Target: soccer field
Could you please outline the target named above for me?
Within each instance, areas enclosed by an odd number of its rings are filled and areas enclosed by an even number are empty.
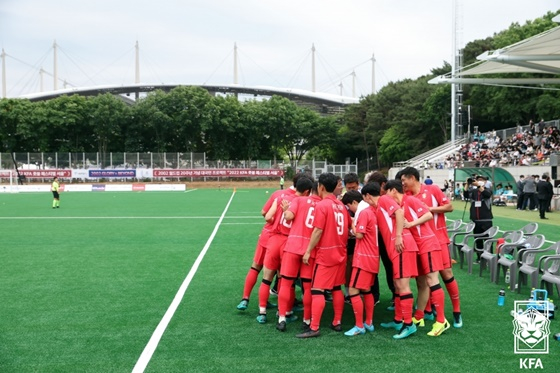
[[[263,223],[260,210],[269,195],[262,189],[202,189],[179,192],[62,193],[60,209],[51,209],[51,193],[23,194],[0,194],[0,220],[2,236],[0,251],[0,372],[128,372],[145,367],[145,372],[369,372],[373,371],[446,372],[511,372],[520,369],[520,358],[540,358],[546,372],[560,371],[560,343],[550,338],[550,353],[542,355],[515,355],[511,311],[514,301],[527,298],[530,290],[525,286],[521,295],[507,291],[505,308],[496,306],[498,291],[503,286],[490,283],[487,274],[480,279],[477,266],[472,276],[455,266],[454,270],[460,286],[464,328],[450,329],[438,338],[427,337],[431,322],[410,338],[398,341],[391,339],[395,331],[382,329],[378,323],[392,319],[392,312],[386,310],[390,297],[385,284],[381,284],[382,299],[375,311],[375,332],[351,338],[327,328],[333,314],[328,303],[322,321],[322,337],[302,341],[293,337],[299,331],[300,321],[288,325],[288,331],[282,334],[275,329],[274,310],[269,310],[269,324],[261,325],[256,322],[258,281],[246,312],[237,311],[245,276],[252,260],[255,244]],[[503,230],[518,228],[539,217],[537,212],[518,213],[512,208],[495,209],[495,224]],[[539,230],[551,241],[560,241],[560,213],[552,213]],[[343,319],[344,331],[353,326],[353,310],[346,304]],[[462,218],[464,204],[457,201],[451,219]],[[560,320],[551,320],[550,334],[560,333]],[[452,318],[451,306],[446,293],[447,317]]]

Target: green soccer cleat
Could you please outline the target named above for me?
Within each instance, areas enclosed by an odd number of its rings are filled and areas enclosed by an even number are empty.
[[[277,308],[277,304],[272,303],[267,301],[266,309],[270,309]]]
[[[375,329],[373,323],[371,325],[364,323],[364,327],[366,330],[366,331],[370,332],[374,332]]]
[[[435,322],[431,331],[426,334],[429,336],[436,337],[442,334],[445,330],[449,329],[450,325],[448,321],[446,319],[443,323]]]
[[[237,305],[237,309],[241,311],[245,311],[248,307],[248,300],[244,299]]]
[[[349,336],[355,336],[365,334],[366,330],[364,326],[364,328],[360,328],[356,326],[353,327],[353,328],[344,333],[344,335]]]
[[[413,324],[409,326],[403,326],[398,334],[393,335],[393,338],[396,339],[402,339],[406,338],[415,333],[416,333],[417,329],[416,325]]]
[[[392,322],[384,323],[379,324],[384,328],[392,328],[396,330],[401,330],[403,323],[401,322],[397,323],[394,321],[390,321]]]
[[[267,318],[266,314],[260,314],[256,319],[258,323],[263,324],[267,323]]]
[[[436,314],[435,312],[425,312],[424,315],[424,319],[430,321],[431,321],[435,320]]]
[[[453,326],[456,328],[460,328],[464,325],[463,324],[461,313],[454,313],[453,315],[454,319]]]

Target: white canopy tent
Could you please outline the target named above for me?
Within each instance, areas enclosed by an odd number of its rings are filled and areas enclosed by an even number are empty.
[[[560,75],[560,26],[559,26],[499,50],[488,51],[476,57],[479,61],[472,67],[437,77],[428,82],[432,84],[490,84],[513,85],[549,84],[560,84],[560,78],[473,78],[472,76],[479,75],[505,73],[534,73]],[[560,15],[553,18],[554,22],[560,23]]]

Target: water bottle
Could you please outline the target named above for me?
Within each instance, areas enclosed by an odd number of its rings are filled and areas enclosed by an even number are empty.
[[[532,300],[536,300],[535,295],[535,288],[532,288],[531,290],[531,294],[530,299]]]
[[[505,294],[506,294],[504,289],[501,289],[499,292],[498,300],[497,304],[499,305],[497,306],[504,306],[505,302]]]
[[[505,275],[505,282],[508,286],[509,285],[510,279],[510,269],[508,268]]]

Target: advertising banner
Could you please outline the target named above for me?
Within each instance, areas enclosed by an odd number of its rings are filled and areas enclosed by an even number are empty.
[[[153,169],[153,177],[279,177],[283,175],[283,170],[275,169]]]

